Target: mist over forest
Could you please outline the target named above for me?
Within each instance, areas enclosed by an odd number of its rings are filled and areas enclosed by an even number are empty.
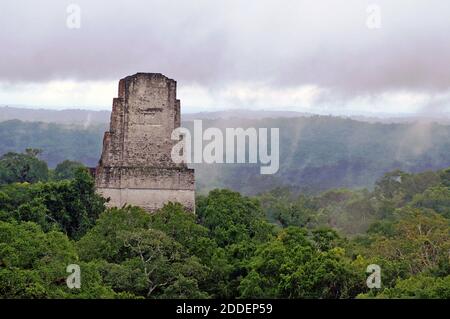
[[[279,146],[280,154],[279,171],[273,175],[260,175],[260,164],[192,164],[196,171],[196,184],[198,193],[205,193],[215,188],[229,188],[251,196],[278,187],[289,187],[297,192],[316,193],[329,189],[341,187],[356,188],[372,188],[376,180],[387,172],[397,169],[413,173],[440,169],[450,166],[450,125],[440,124],[433,122],[393,123],[371,123],[340,117],[312,115],[299,117],[284,117],[207,119],[203,119],[203,129],[215,126],[224,132],[226,127],[259,128],[279,128],[280,132]],[[100,157],[104,132],[109,124],[91,122],[87,126],[79,123],[69,124],[9,120],[0,123],[0,154],[11,152],[21,152],[28,147],[42,149],[40,157],[53,167],[65,160],[78,161],[89,167],[95,167]],[[183,121],[182,126],[192,130],[193,121]]]
[[[97,194],[94,179],[85,167],[96,167],[101,154],[104,131],[108,130],[110,112],[26,110],[9,108],[0,120],[0,240],[7,249],[0,252],[0,291],[3,298],[138,298],[157,299],[314,298],[318,299],[357,298],[450,298],[449,252],[450,182],[450,127],[444,118],[438,121],[428,118],[359,118],[276,112],[209,112],[184,115],[182,125],[195,135],[194,120],[202,119],[202,134],[208,128],[218,128],[225,137],[226,128],[279,129],[279,170],[274,175],[261,175],[260,164],[190,164],[195,170],[195,214],[188,212],[180,203],[169,203],[151,214],[136,206],[107,208],[108,199]],[[82,267],[84,279],[82,289],[70,290],[63,281],[67,264],[75,260]],[[367,265],[378,265],[382,271],[382,285],[380,289],[369,288],[367,281]],[[247,139],[244,151],[248,157],[250,139]],[[274,149],[274,140],[270,139],[270,150]],[[203,147],[210,143],[204,140]]]

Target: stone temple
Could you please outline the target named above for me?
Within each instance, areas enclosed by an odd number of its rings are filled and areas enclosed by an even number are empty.
[[[153,211],[161,207],[169,201],[182,203],[190,212],[195,210],[195,187],[194,170],[187,167],[185,163],[177,164],[171,160],[171,152],[173,145],[178,142],[171,139],[172,130],[180,126],[180,102],[176,97],[176,81],[172,80],[161,74],[153,73],[138,73],[120,80],[117,98],[114,98],[109,131],[105,132],[101,158],[95,172],[96,190],[106,198],[110,198],[109,206],[120,207],[128,204],[142,207],[148,211]]]

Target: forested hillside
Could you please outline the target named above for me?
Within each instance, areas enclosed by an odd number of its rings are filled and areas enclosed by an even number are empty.
[[[0,121],[19,120],[29,122],[37,122],[54,123],[71,125],[76,124],[86,126],[92,125],[105,124],[109,122],[111,111],[101,111],[74,109],[53,110],[40,108],[28,108],[18,107],[0,106]]]
[[[261,127],[272,128],[277,126],[280,130],[280,169],[276,175],[262,176],[259,172],[259,165],[217,165],[195,164],[196,172],[197,191],[204,193],[215,188],[229,188],[245,194],[253,195],[270,190],[276,187],[291,187],[294,192],[300,191],[314,193],[337,187],[362,188],[371,188],[377,179],[387,172],[397,169],[412,172],[441,169],[450,166],[450,126],[428,123],[406,124],[393,124],[369,123],[333,117],[315,116],[309,117],[252,120],[248,119],[203,120],[203,127],[234,128]],[[105,125],[90,126],[86,128],[79,126],[65,126],[53,124],[7,121],[0,123],[0,155],[10,151],[20,152],[29,147],[42,149],[41,157],[52,167],[66,159],[79,161],[90,167],[96,166],[100,155]],[[192,127],[192,122],[183,122],[184,127]]]
[[[333,117],[316,116],[307,118],[250,120],[204,121],[205,127],[276,127],[280,128],[280,169],[277,174],[270,176],[259,175],[259,167],[252,167],[248,165],[200,165],[197,173],[200,190],[224,187],[234,189],[247,194],[254,194],[272,189],[274,185],[283,186],[290,186],[297,191],[315,192],[338,187],[372,187],[377,179],[387,172],[397,169],[412,172],[419,172],[431,169],[439,169],[450,166],[450,126],[429,123],[405,124],[374,124]]]
[[[103,138],[103,134],[108,125],[89,126],[87,129],[81,126],[66,126],[58,124],[37,122],[23,122],[16,120],[10,121],[0,122],[0,154],[4,154],[8,152],[21,152],[27,148],[34,148],[42,150],[41,158],[45,160],[50,167],[54,167],[59,163],[67,159],[80,161],[89,166],[95,166],[100,157]]]
[[[92,176],[78,163],[65,161],[52,170],[40,159],[38,150],[27,149],[26,153],[8,153],[0,158],[0,298],[450,298],[450,169],[416,174],[394,171],[379,179],[373,191],[332,190],[313,196],[292,193],[285,189],[277,189],[256,197],[247,197],[229,190],[216,190],[197,198],[196,214],[185,212],[181,205],[172,203],[151,215],[136,207],[105,209],[106,200],[95,194]],[[70,264],[80,265],[82,277],[80,290],[66,287],[66,267]],[[369,289],[366,284],[366,267],[372,264],[381,266],[381,287]]]

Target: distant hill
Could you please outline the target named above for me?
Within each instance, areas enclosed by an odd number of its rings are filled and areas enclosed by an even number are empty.
[[[188,121],[198,119],[206,120],[207,119],[211,120],[224,119],[231,119],[235,118],[242,119],[252,119],[275,118],[284,118],[303,117],[307,117],[315,115],[311,113],[298,112],[292,111],[277,111],[255,110],[242,110],[238,109],[236,110],[219,111],[205,112],[191,113],[183,114],[183,120]]]
[[[370,123],[328,116],[311,116],[307,117],[283,118],[204,120],[203,127],[217,127],[223,129],[227,127],[280,128],[280,169],[276,175],[260,175],[258,165],[217,165],[195,164],[197,189],[202,192],[217,188],[231,188],[247,194],[253,194],[272,189],[278,186],[287,186],[294,189],[312,193],[332,188],[343,187],[355,188],[372,187],[376,179],[389,171],[400,169],[411,172],[442,169],[450,166],[450,126],[433,123],[410,123],[394,124]],[[108,123],[78,126],[49,123],[23,122],[16,120],[0,122],[0,155],[10,151],[20,152],[29,147],[43,149],[42,157],[53,167],[66,159],[80,161],[89,166],[95,166],[100,156],[104,131],[107,129]],[[192,127],[192,121],[185,121],[181,124],[186,127]]]
[[[103,134],[107,127],[107,124],[101,124],[91,125],[85,128],[81,126],[68,126],[59,124],[38,122],[24,122],[17,120],[9,120],[11,121],[0,122],[0,155],[10,151],[17,152],[23,152],[27,147],[43,149],[42,158],[47,161],[50,167],[54,167],[59,163],[67,159],[80,161],[89,166],[95,166],[99,158],[102,146]]]
[[[81,125],[86,127],[90,125],[109,123],[110,119],[110,111],[103,110],[99,111],[79,109],[52,110],[41,108],[32,108],[5,106],[0,106],[0,121],[15,120],[19,120],[29,122],[37,122],[54,123],[72,125]],[[276,118],[287,118],[310,117],[318,114],[290,111],[250,110],[234,109],[232,110],[191,113],[182,113],[182,120],[189,121],[196,119],[208,120],[229,119],[253,119]],[[409,123],[421,121],[424,122],[434,122],[442,124],[450,124],[450,114],[432,115],[421,114],[419,115],[415,114],[399,115],[395,116],[386,114],[379,114],[378,116],[368,115],[340,116],[335,117],[347,118],[370,123]]]
[[[278,186],[289,186],[298,191],[313,192],[342,187],[357,188],[372,187],[375,181],[385,173],[397,169],[414,172],[450,167],[450,126],[433,123],[408,123],[396,124],[370,123],[328,116],[312,116],[310,117],[266,119],[254,120],[212,120],[203,122],[203,127],[217,127],[223,129],[227,127],[267,127],[265,128],[278,127],[280,131],[280,169],[276,175],[260,175],[258,165],[196,165],[199,190],[209,190],[216,187],[224,187],[238,190],[248,194],[271,189]],[[188,127],[193,124],[185,123]]]
[[[89,126],[90,125],[109,123],[111,111],[97,111],[76,109],[54,110],[39,108],[31,108],[4,106],[0,106],[0,121],[15,120],[19,120],[29,122],[39,122]],[[250,119],[273,118],[284,118],[304,116],[310,116],[314,114],[288,111],[269,111],[231,110],[229,111],[199,112],[197,113],[183,113],[183,120],[187,121],[197,119],[228,119],[233,118]]]
[[[15,120],[19,120],[29,122],[36,122],[55,123],[73,125],[81,125],[86,126],[104,123],[108,123],[110,119],[110,111],[96,111],[76,109],[56,110],[24,108],[18,107],[0,106],[0,121]]]

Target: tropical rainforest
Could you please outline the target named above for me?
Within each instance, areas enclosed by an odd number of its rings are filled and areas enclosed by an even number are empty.
[[[0,157],[0,298],[334,298],[450,298],[450,168],[412,173],[395,169],[378,178],[372,188],[337,188],[311,194],[280,186],[249,197],[229,189],[214,189],[197,197],[195,214],[187,212],[178,203],[170,203],[155,213],[150,214],[137,207],[106,208],[107,200],[96,194],[92,177],[81,162],[65,160],[50,170],[39,149],[29,148],[22,152],[7,152]],[[81,287],[70,289],[66,283],[66,267],[71,264],[80,265]],[[367,288],[367,266],[374,264],[381,268],[381,288]]]
[[[404,171],[416,173],[428,170],[440,170],[450,166],[450,125],[434,123],[370,123],[343,118],[328,116],[314,116],[310,117],[249,119],[235,118],[231,119],[203,120],[203,128],[214,127],[223,130],[228,127],[235,128],[279,128],[279,171],[273,175],[260,175],[260,164],[195,164],[197,192],[205,195],[210,191],[217,188],[231,189],[245,195],[255,195],[270,191],[276,187],[289,187],[293,193],[316,194],[335,188],[366,188],[372,190],[377,180],[387,172],[399,169]],[[27,148],[42,149],[40,156],[52,169],[65,160],[78,161],[89,167],[95,167],[100,157],[102,146],[103,134],[107,129],[107,124],[65,125],[52,123],[24,122],[17,120],[0,122],[0,156],[9,152],[22,152]],[[192,121],[186,121],[181,124],[188,129],[192,129]]]

